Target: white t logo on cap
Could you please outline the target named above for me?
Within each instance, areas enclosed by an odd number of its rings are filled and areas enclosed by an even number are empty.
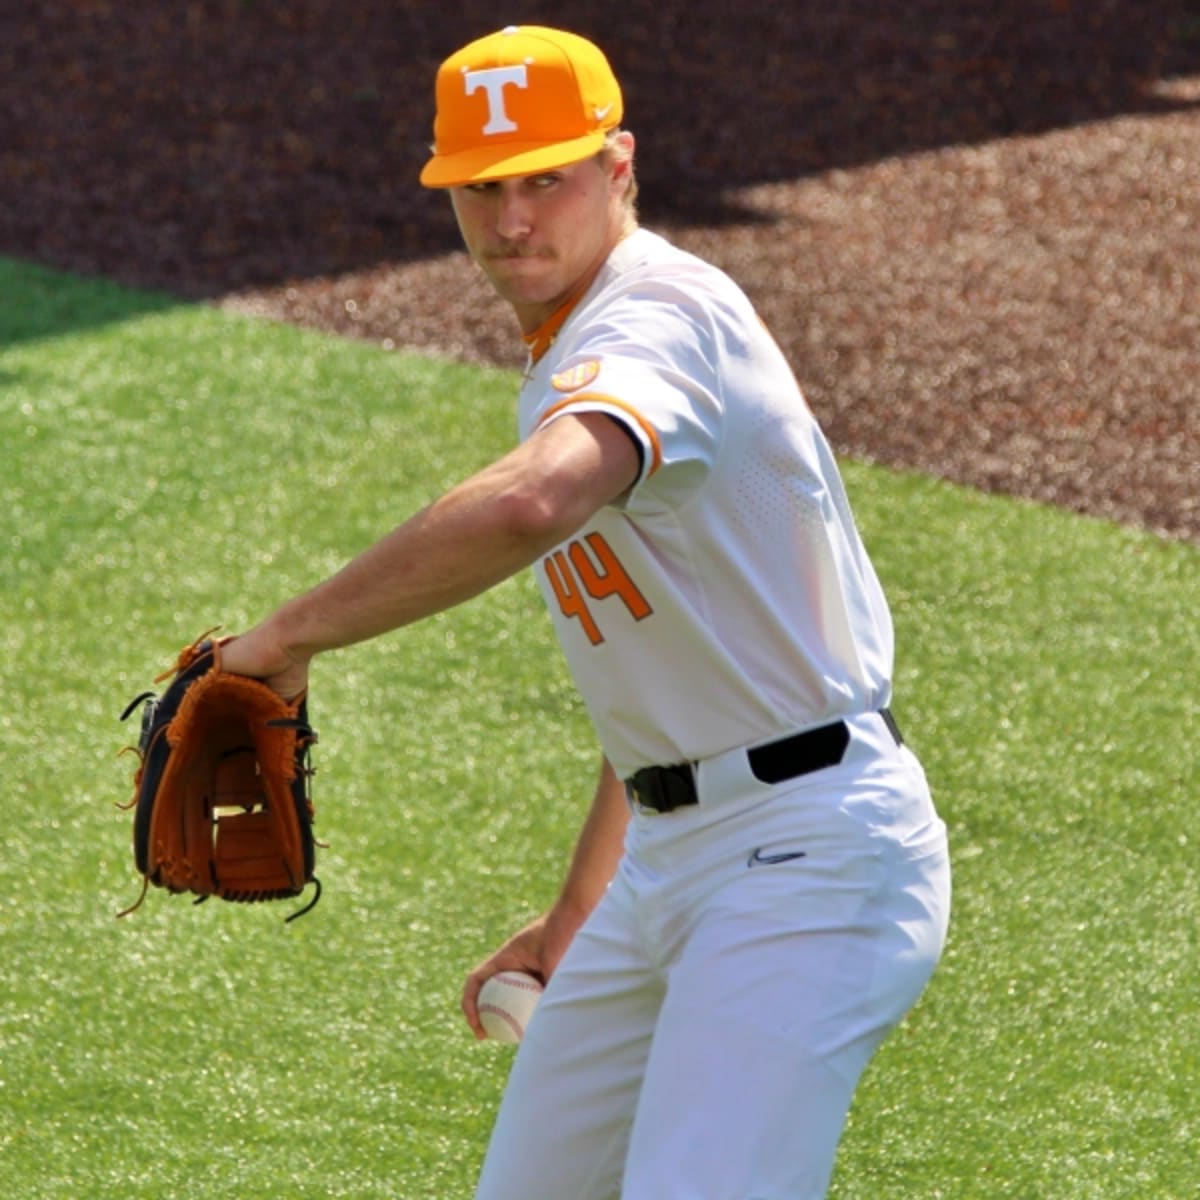
[[[524,64],[473,71],[464,71],[464,77],[466,94],[470,95],[482,88],[485,92],[488,100],[489,118],[481,132],[486,135],[515,131],[519,127],[508,117],[504,102],[504,86],[511,85],[524,89],[528,87],[527,69]]]

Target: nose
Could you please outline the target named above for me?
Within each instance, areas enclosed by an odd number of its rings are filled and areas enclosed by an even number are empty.
[[[516,240],[528,235],[532,227],[532,211],[527,199],[523,197],[519,189],[511,184],[510,180],[501,184],[496,214],[496,230],[498,235],[508,240]]]

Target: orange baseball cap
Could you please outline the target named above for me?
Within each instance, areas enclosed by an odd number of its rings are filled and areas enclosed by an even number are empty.
[[[618,126],[624,113],[621,91],[605,56],[593,43],[577,35],[545,27],[529,25],[509,27],[471,43],[445,60],[437,74],[433,156],[421,171],[420,182],[430,188],[443,188],[552,170],[587,158],[602,149],[607,133]]]

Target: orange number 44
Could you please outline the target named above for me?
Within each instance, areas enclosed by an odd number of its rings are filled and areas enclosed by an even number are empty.
[[[604,537],[597,533],[589,533],[581,542],[577,540],[546,558],[543,564],[549,582],[562,612],[565,616],[579,619],[591,645],[599,645],[605,640],[589,608],[588,599],[601,600],[618,595],[634,619],[640,621],[651,615],[653,610],[627,573]]]

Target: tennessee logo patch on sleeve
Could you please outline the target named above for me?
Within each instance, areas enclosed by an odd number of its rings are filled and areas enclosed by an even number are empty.
[[[552,376],[551,382],[554,388],[561,392],[567,393],[579,390],[593,382],[600,373],[601,365],[599,361],[590,360],[575,365]]]

